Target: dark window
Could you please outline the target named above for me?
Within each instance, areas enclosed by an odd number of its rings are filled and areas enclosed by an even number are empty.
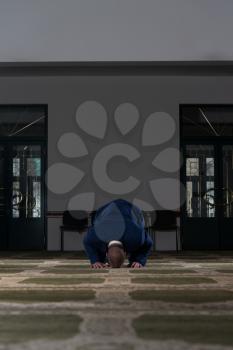
[[[0,106],[0,137],[15,137],[19,138],[24,137],[44,137],[45,135],[46,108],[43,106],[13,106],[8,105],[6,106]]]
[[[183,106],[181,111],[182,135],[184,137],[195,136],[199,137],[203,136],[208,137],[217,136],[215,137],[224,136],[233,136],[233,106],[210,106]]]

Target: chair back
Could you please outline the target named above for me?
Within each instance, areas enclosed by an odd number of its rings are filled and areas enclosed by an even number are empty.
[[[144,218],[145,228],[147,228],[152,227],[155,221],[156,221],[156,217],[157,215],[155,210],[153,211],[143,211],[142,209],[142,213]]]
[[[167,210],[157,210],[156,213],[156,217],[155,221],[152,226],[154,229],[161,230],[171,229],[177,226],[176,218],[177,216],[175,211]]]
[[[91,225],[95,224],[94,223],[96,213],[96,209],[94,212],[93,210],[90,214],[91,221]]]
[[[88,227],[88,213],[85,211],[79,210],[75,211],[73,210],[71,211],[64,211],[63,216],[63,225],[66,226],[70,226],[79,228],[79,229]]]

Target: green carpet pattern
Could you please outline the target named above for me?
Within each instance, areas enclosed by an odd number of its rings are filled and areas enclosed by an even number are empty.
[[[1,316],[0,321],[0,344],[9,343],[16,343],[43,338],[41,339],[51,339],[49,340],[65,339],[71,337],[79,332],[79,326],[81,322],[81,318],[78,316],[68,314],[62,315],[56,315],[56,317],[52,314],[29,314],[27,315],[7,315]]]
[[[12,274],[19,273],[24,271],[24,269],[14,268],[5,268],[1,269],[0,267],[0,275],[3,274]]]
[[[107,269],[90,269],[84,268],[84,269],[73,267],[71,268],[53,268],[40,272],[43,274],[53,274],[72,275],[80,275],[87,274],[85,275],[96,274],[105,274],[109,272],[109,270]]]
[[[165,276],[167,277],[161,276],[152,277],[148,276],[150,277],[138,277],[132,278],[132,283],[143,284],[157,284],[182,285],[188,284],[191,285],[198,284],[202,284],[217,283],[216,281],[210,278],[206,277],[173,277]]]
[[[111,269],[107,268],[98,270],[91,269],[88,260],[81,254],[70,252],[65,253],[55,252],[21,252],[0,252],[0,350],[111,350],[226,350],[233,349],[233,252],[209,252],[157,253],[150,258],[145,268],[134,270],[125,266],[120,269]]]
[[[133,291],[129,293],[132,299],[140,301],[159,301],[173,303],[195,303],[193,304],[200,303],[209,303],[224,302],[233,300],[233,291],[221,290],[200,290],[196,289],[190,290],[172,290],[166,289],[168,290],[141,290]]]
[[[232,345],[233,343],[233,315],[228,316],[216,315],[218,316],[196,315],[147,315],[143,315],[133,321],[133,325],[138,335],[145,339],[176,340],[182,340],[193,343],[209,344]]]
[[[177,275],[188,274],[193,274],[198,273],[194,270],[182,269],[164,269],[159,268],[155,269],[147,269],[146,272],[148,274],[167,274],[171,275],[173,274]],[[133,269],[129,271],[131,272],[130,273],[136,274],[140,274],[144,275],[145,273],[145,269]]]
[[[217,269],[216,271],[220,273],[226,273],[233,274],[233,269]]]
[[[39,277],[37,278],[30,278],[23,280],[18,283],[26,284],[30,284],[49,285],[56,285],[60,286],[64,285],[89,284],[103,283],[105,279],[96,277],[90,278],[91,277],[83,278],[85,277],[75,278],[61,277],[57,278],[53,277]]]
[[[80,301],[91,300],[95,298],[95,293],[92,289],[82,290],[62,290],[60,289],[55,292],[52,290],[34,290],[28,289],[30,290],[20,290],[0,291],[0,302],[21,302],[23,303],[42,302],[48,303],[53,302],[61,302],[76,301]]]

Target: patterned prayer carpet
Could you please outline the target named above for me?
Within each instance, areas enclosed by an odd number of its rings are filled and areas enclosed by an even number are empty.
[[[0,350],[103,350],[178,350],[182,349],[201,350],[224,350],[233,349],[233,252],[204,252],[200,253],[188,252],[173,254],[156,254],[150,258],[146,268],[135,270],[125,267],[118,269],[91,270],[87,259],[75,253],[1,252],[0,257]]]

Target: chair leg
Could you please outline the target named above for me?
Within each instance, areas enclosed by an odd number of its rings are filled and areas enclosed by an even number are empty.
[[[181,252],[183,249],[183,236],[181,232],[181,228],[179,228],[180,244]]]
[[[179,227],[178,229],[178,233],[180,245],[180,251],[182,251],[182,242],[181,231]]]
[[[156,232],[157,231],[153,230],[153,250],[155,253],[156,249]]]
[[[176,227],[176,252],[178,252],[178,231]]]
[[[61,250],[63,253],[64,249],[64,231],[65,230],[61,229]]]
[[[155,242],[155,230],[151,229],[153,228],[148,228],[148,232],[153,242],[152,249],[153,253],[155,250],[156,245]]]

